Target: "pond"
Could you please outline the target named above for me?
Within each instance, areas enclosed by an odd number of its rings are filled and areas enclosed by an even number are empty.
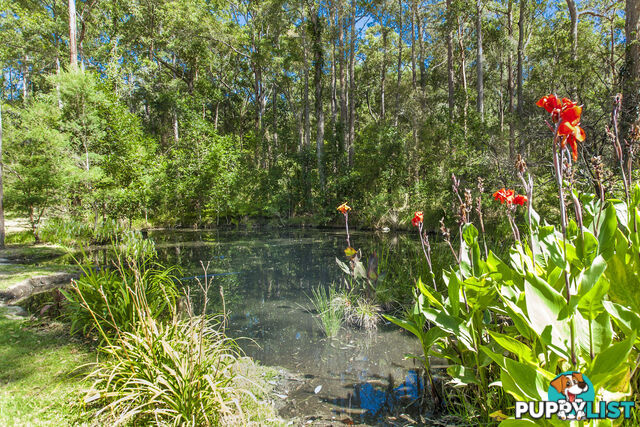
[[[294,378],[279,391],[280,414],[284,417],[323,420],[341,420],[376,424],[401,411],[421,397],[423,385],[419,373],[420,361],[405,357],[409,354],[422,354],[417,339],[384,321],[372,332],[345,326],[337,338],[327,339],[316,321],[309,298],[314,287],[343,283],[343,274],[336,264],[336,256],[344,260],[345,232],[296,229],[279,231],[150,231],[148,236],[155,241],[161,260],[181,266],[186,282],[204,274],[201,264],[208,265],[208,276],[213,275],[210,295],[215,311],[221,308],[220,287],[224,293],[224,301],[229,317],[227,334],[237,339],[242,350],[263,365],[281,367],[292,373]],[[352,245],[367,254],[375,250],[391,270],[392,262],[387,259],[412,259],[420,265],[418,236],[353,232],[351,238]],[[410,301],[412,284],[407,276],[405,286],[389,290],[389,300],[403,298]],[[410,266],[406,263],[399,268],[420,275],[422,267]],[[387,281],[400,279],[397,267],[387,275]]]

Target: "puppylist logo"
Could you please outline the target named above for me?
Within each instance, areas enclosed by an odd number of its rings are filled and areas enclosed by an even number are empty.
[[[580,372],[568,371],[559,375],[551,381],[548,392],[548,400],[539,402],[535,401],[525,402],[521,401],[515,402],[515,419],[521,419],[525,415],[534,419],[549,419],[555,415],[561,420],[617,419],[621,417],[630,418],[635,402],[629,401],[595,402],[595,394],[593,386],[588,377]]]

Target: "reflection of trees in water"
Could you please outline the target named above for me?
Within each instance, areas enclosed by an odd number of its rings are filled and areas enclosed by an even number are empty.
[[[232,309],[245,298],[262,300],[281,299],[294,299],[303,304],[312,287],[341,281],[342,274],[335,262],[335,258],[344,259],[344,232],[295,229],[260,232],[248,230],[226,231],[209,230],[197,231],[151,231],[148,235],[156,241],[160,260],[165,263],[180,265],[186,277],[201,274],[200,261],[211,261],[209,273],[240,272],[236,278],[214,279],[224,286],[228,307]],[[351,236],[352,246],[361,249],[366,258],[375,251],[380,257],[380,270],[386,274],[379,286],[381,301],[406,301],[411,298],[413,288],[418,277],[427,277],[428,270],[422,254],[418,238],[412,233],[379,233],[354,231]],[[454,263],[451,254],[439,235],[432,235],[431,239],[433,250],[433,261],[436,280],[441,281],[441,270]],[[219,309],[219,286],[213,285],[212,290],[213,307]]]

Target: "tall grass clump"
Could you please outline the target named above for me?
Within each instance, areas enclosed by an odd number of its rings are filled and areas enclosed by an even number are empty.
[[[172,268],[165,268],[140,251],[141,243],[132,237],[130,241],[114,246],[115,258],[113,271],[97,271],[85,269],[86,276],[76,281],[69,295],[71,316],[77,327],[81,324],[100,338],[99,361],[89,375],[93,382],[92,388],[84,401],[98,406],[97,416],[108,417],[109,424],[210,426],[246,424],[250,418],[243,413],[248,401],[255,401],[254,394],[238,385],[236,363],[239,357],[239,351],[234,341],[225,336],[225,314],[216,317],[206,316],[209,287],[205,267],[205,283],[198,282],[204,297],[203,315],[194,315],[190,303],[178,304],[178,291]],[[178,305],[186,306],[182,313],[177,310]]]
[[[176,274],[178,269],[174,267],[165,267],[157,262],[153,241],[143,238],[137,232],[128,232],[118,241],[113,241],[111,251],[114,260],[111,266],[80,265],[82,276],[74,282],[70,291],[63,291],[68,303],[68,310],[72,332],[81,331],[85,336],[95,331],[108,336],[114,336],[118,330],[132,332],[141,319],[140,307],[144,307],[151,317],[162,320],[168,318],[179,297]]]
[[[339,332],[345,319],[345,302],[349,300],[341,297],[341,293],[336,291],[333,287],[326,288],[322,287],[312,289],[312,294],[311,301],[317,313],[317,319],[320,326],[328,337],[335,337]]]

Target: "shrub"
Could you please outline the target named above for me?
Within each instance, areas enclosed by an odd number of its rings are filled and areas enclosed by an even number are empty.
[[[176,273],[177,267],[165,267],[155,261],[155,249],[152,241],[141,238],[138,232],[126,232],[119,242],[113,242],[111,253],[115,260],[113,268],[90,265],[81,266],[82,277],[72,282],[71,291],[63,291],[68,303],[67,309],[71,323],[71,331],[81,331],[86,335],[96,331],[101,335],[112,337],[118,330],[131,332],[145,315],[158,319],[164,319],[169,317],[178,300],[179,294]]]
[[[91,375],[95,380],[93,386],[100,398],[108,400],[108,404],[98,411],[111,413],[117,425],[131,420],[137,423],[164,422],[174,425],[219,425],[223,423],[234,423],[242,419],[241,395],[234,385],[234,366],[237,356],[235,342],[225,337],[220,319],[205,317],[194,317],[180,321],[175,317],[165,324],[152,317],[144,317],[133,332],[122,332],[117,340],[101,348],[104,360]]]

